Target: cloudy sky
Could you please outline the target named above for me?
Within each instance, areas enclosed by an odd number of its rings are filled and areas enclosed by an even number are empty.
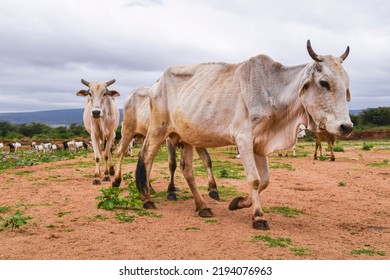
[[[35,0],[0,0],[0,113],[59,109],[82,108],[85,101],[74,94],[85,86],[80,83],[81,78],[91,81],[105,81],[115,78],[117,82],[110,87],[121,92],[121,97],[117,98],[120,108],[128,94],[135,87],[152,85],[169,65],[215,62],[238,63],[263,52],[285,65],[295,65],[310,62],[305,43],[310,38],[314,50],[320,54],[341,55],[349,44],[351,51],[344,65],[350,76],[352,99],[349,109],[360,109],[369,107],[390,106],[390,1],[384,0],[329,1],[297,0],[274,1],[264,0]]]

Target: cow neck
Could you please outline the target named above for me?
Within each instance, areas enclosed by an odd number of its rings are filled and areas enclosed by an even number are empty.
[[[261,155],[267,155],[276,150],[280,150],[289,148],[294,145],[298,132],[298,128],[300,124],[308,125],[308,116],[302,103],[302,100],[299,95],[300,81],[306,70],[308,64],[290,67],[285,67],[283,71],[280,75],[284,75],[284,90],[277,92],[272,92],[272,96],[274,99],[269,104],[269,111],[270,113],[268,119],[254,128],[255,141],[254,142],[257,153]]]

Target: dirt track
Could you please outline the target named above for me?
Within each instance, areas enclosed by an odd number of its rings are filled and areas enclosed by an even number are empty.
[[[83,158],[2,171],[0,181],[0,206],[12,206],[11,210],[0,214],[4,218],[19,209],[32,218],[22,229],[0,231],[0,259],[390,259],[390,165],[370,166],[366,164],[387,162],[390,158],[390,147],[363,152],[359,147],[346,147],[344,153],[336,153],[336,162],[314,161],[311,156],[292,158],[270,157],[271,166],[278,167],[280,163],[289,164],[291,168],[271,168],[271,181],[269,187],[261,194],[262,207],[284,206],[305,211],[294,218],[285,217],[278,213],[266,213],[272,231],[257,231],[251,228],[251,210],[247,209],[232,212],[227,209],[232,196],[223,194],[220,202],[211,200],[204,189],[205,198],[215,215],[213,219],[203,219],[197,216],[192,198],[171,203],[160,197],[155,213],[159,216],[137,216],[129,210],[106,211],[96,207],[100,187],[110,187],[110,182],[96,187],[90,184],[93,171],[92,154]],[[166,163],[156,163],[153,168],[154,188],[158,193],[166,189],[168,172]],[[221,178],[217,177],[217,184],[228,189],[235,188],[241,192],[247,192],[245,180]],[[212,159],[225,160],[240,164],[240,159],[234,159],[235,152],[224,148],[210,151]],[[280,238],[291,239],[285,247],[269,247],[267,242],[258,240],[267,234],[274,239]],[[179,170],[176,176],[177,186],[181,189],[180,198],[186,198],[189,194],[184,180]],[[132,223],[122,223],[114,217],[119,211],[136,217]],[[371,250],[375,255],[350,253],[359,249]],[[135,170],[135,162],[124,166],[124,172]],[[197,176],[199,186],[207,185],[205,176]],[[308,144],[304,149],[308,151],[313,148]]]

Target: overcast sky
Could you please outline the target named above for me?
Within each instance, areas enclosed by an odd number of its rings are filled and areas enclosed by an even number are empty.
[[[306,40],[310,39],[314,50],[319,54],[341,55],[349,44],[352,52],[343,64],[350,76],[352,98],[349,109],[357,109],[390,105],[390,0],[329,1],[297,0],[292,1],[246,0],[42,0],[0,0],[0,113],[59,109],[84,108],[85,100],[75,95],[78,90],[86,87],[79,82],[81,78],[91,81],[106,81],[115,78],[116,82],[110,88],[120,91],[121,95],[117,100],[120,108],[131,89],[140,86],[151,86],[169,65],[215,62],[237,63],[262,53],[288,66],[306,63],[311,60],[306,49]]]

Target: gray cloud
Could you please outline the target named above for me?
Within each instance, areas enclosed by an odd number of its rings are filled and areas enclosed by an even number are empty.
[[[224,1],[220,0],[202,1],[151,0],[147,1],[130,0],[98,1],[86,0],[38,0],[22,1],[2,0],[0,15],[0,112],[45,110],[83,107],[84,101],[74,94],[83,86],[80,82],[81,78],[93,81],[116,79],[114,87],[123,94],[118,99],[120,106],[132,88],[143,85],[151,86],[167,67],[171,65],[219,61],[234,63],[242,61],[260,53],[264,53],[286,65],[306,63],[310,60],[305,47],[306,39],[310,39],[317,53],[339,55],[343,52],[348,44],[351,48],[351,54],[345,62],[345,67],[351,78],[352,101],[349,107],[353,109],[382,106],[390,106],[390,68],[388,64],[390,53],[387,49],[390,42],[390,20],[387,14],[390,4],[385,1],[327,1],[326,5],[313,7],[309,0],[289,1]]]

